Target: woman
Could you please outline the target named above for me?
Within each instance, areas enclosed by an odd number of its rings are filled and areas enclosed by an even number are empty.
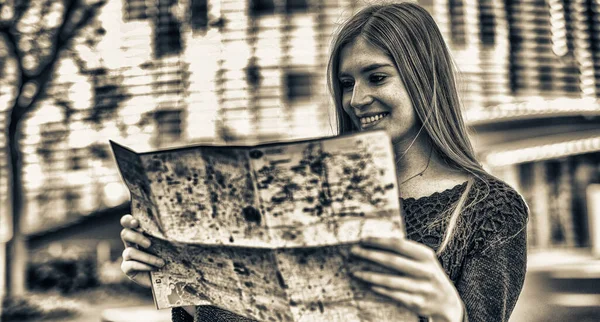
[[[451,56],[433,19],[423,8],[411,3],[370,6],[352,17],[342,28],[334,40],[328,68],[328,80],[336,108],[340,134],[382,128],[391,136],[394,147],[400,195],[403,205],[408,239],[371,239],[352,249],[354,255],[392,269],[396,274],[380,274],[372,272],[357,272],[355,277],[368,283],[373,291],[388,297],[418,314],[422,321],[507,321],[514,307],[523,284],[526,266],[526,228],[528,209],[521,197],[512,188],[485,172],[475,158],[462,117]],[[142,277],[134,274],[148,271],[161,260],[128,246],[124,252],[123,271],[131,278],[149,284],[147,273]],[[173,309],[174,321],[191,321],[194,315],[197,320],[216,321],[236,321],[245,320],[225,311],[210,307],[195,308]],[[148,241],[133,230],[138,224],[126,215],[122,221],[124,228],[122,236],[126,242],[147,245]]]

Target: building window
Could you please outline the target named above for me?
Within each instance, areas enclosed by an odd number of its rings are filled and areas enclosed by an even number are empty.
[[[171,4],[163,1],[158,1],[158,7],[157,9],[158,13],[155,19],[154,32],[154,53],[156,58],[161,58],[170,55],[179,54],[182,50],[182,43],[180,26],[180,22],[172,13]]]
[[[260,66],[257,65],[255,56],[254,58],[253,56],[248,64],[245,69],[246,76],[246,80],[249,85],[254,88],[257,88],[260,84],[262,80],[261,70]]]
[[[255,16],[270,14],[273,14],[275,11],[275,5],[273,0],[249,0],[249,14]]]
[[[537,68],[539,74],[538,78],[539,80],[539,84],[538,88],[542,91],[549,92],[556,90],[555,86],[554,71],[552,67],[547,65],[542,65]]]
[[[191,22],[192,30],[196,31],[204,29],[208,26],[208,9],[207,0],[191,0]]]
[[[308,1],[306,0],[287,0],[285,8],[287,13],[304,12],[308,10]]]
[[[71,188],[67,188],[63,193],[63,197],[65,201],[66,211],[71,214],[74,214],[79,213],[80,203],[81,199],[81,195],[73,189]]]
[[[495,20],[493,4],[492,0],[482,0],[478,2],[479,10],[480,39],[482,44],[492,46],[495,44]]]
[[[53,122],[51,123],[46,123],[40,126],[40,142],[37,148],[37,153],[46,164],[53,168],[58,165],[60,158],[56,155],[59,154],[64,153],[63,149],[61,145],[65,142],[68,132],[65,125],[61,122]]]
[[[156,123],[156,146],[160,147],[168,145],[172,145],[180,142],[182,138],[182,110],[162,110],[154,112],[153,116]]]
[[[146,0],[125,0],[123,13],[124,13],[124,21],[140,20],[144,20],[148,18],[147,11],[147,7]]]
[[[107,144],[97,144],[97,143],[89,146],[86,151],[88,156],[95,159],[100,160],[106,160],[110,159],[112,154]]]
[[[119,88],[115,78],[111,76],[105,68],[95,70],[92,77],[94,88],[94,103],[97,108],[101,110],[104,109],[109,109],[111,110],[115,109],[118,102],[114,99],[118,96]]]
[[[466,36],[465,23],[464,8],[464,4],[462,0],[449,0],[448,4],[451,34],[451,38],[452,44],[458,47],[462,47],[466,45]]]
[[[69,158],[68,163],[69,161],[68,167],[69,169],[74,171],[83,169],[85,168],[84,163],[82,156],[76,155],[71,155]]]
[[[90,71],[92,83],[93,83],[93,101],[94,103],[87,116],[86,121],[92,122],[94,126],[98,126],[105,120],[114,118],[118,109],[123,101],[129,98],[125,88],[121,86],[123,82],[121,75],[115,75],[105,68],[99,68]]]
[[[294,101],[306,99],[310,98],[312,93],[311,88],[312,75],[309,73],[293,72],[286,75],[285,83],[287,92],[287,97],[288,101]]]

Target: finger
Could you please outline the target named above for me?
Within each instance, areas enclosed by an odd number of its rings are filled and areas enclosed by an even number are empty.
[[[423,264],[410,259],[388,251],[382,251],[355,246],[351,249],[351,253],[355,256],[368,260],[380,265],[387,267],[403,274],[418,277],[428,277],[423,268]]]
[[[353,276],[368,283],[375,284],[372,286],[378,286],[399,291],[402,291],[410,293],[421,293],[424,288],[421,281],[413,278],[408,277],[404,276],[398,276],[378,273],[366,271],[358,271],[353,273]]]
[[[398,302],[412,311],[418,314],[422,313],[425,303],[425,299],[421,296],[415,295],[408,293],[400,291],[391,290],[383,287],[375,287],[370,288],[375,292],[382,295],[386,296]]]
[[[147,272],[156,270],[156,267],[150,266],[150,265],[135,261],[129,260],[127,261],[123,261],[121,265],[121,269],[128,277],[132,278],[134,277],[136,273],[143,272]]]
[[[362,246],[386,250],[420,261],[424,261],[434,259],[436,258],[435,252],[430,248],[420,243],[409,240],[405,238],[386,238],[370,237],[361,242]]]
[[[151,243],[150,239],[146,237],[142,234],[133,230],[129,229],[122,229],[121,232],[121,237],[124,242],[126,246],[126,247],[131,246],[131,244],[139,245],[145,248],[146,248],[150,247]]]
[[[120,222],[121,224],[124,228],[135,229],[139,227],[139,223],[132,215],[128,214],[121,217]]]
[[[148,253],[142,251],[132,247],[127,247],[123,252],[122,256],[124,261],[131,261],[131,260],[154,266],[159,268],[165,265],[165,261],[158,257]]]

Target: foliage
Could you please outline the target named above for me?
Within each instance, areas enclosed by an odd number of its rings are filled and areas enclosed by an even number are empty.
[[[95,260],[88,258],[81,259],[73,258],[54,258],[44,262],[30,264],[28,268],[28,289],[45,291],[50,290],[57,290],[64,294],[69,294],[78,291],[98,286],[99,284]]]
[[[119,75],[111,75],[110,71],[106,68],[103,67],[92,70],[84,71],[91,76],[93,87],[93,103],[89,114],[86,119],[88,121],[97,128],[104,121],[108,119],[113,119],[122,102],[130,98],[130,95],[126,93],[125,89],[120,85],[123,81],[123,77]]]
[[[21,321],[41,317],[43,313],[41,308],[33,303],[32,303],[25,298],[19,297],[10,297],[3,300],[2,321]]]
[[[79,313],[75,307],[71,306],[62,306],[58,303],[49,307],[44,307],[38,304],[37,301],[30,298],[22,297],[9,297],[4,299],[3,304],[2,315],[0,320],[7,322],[14,321],[31,321],[45,318],[64,319],[75,315]]]
[[[97,31],[91,33],[88,29],[99,30],[95,18],[97,10],[104,5],[106,1],[63,0],[65,1],[15,1],[14,6],[7,4],[0,3],[0,9],[3,13],[0,18],[0,35],[7,50],[2,52],[2,58],[15,64],[16,68],[12,69],[16,74],[15,98],[11,111],[14,117],[12,121],[18,121],[39,98],[44,96],[46,87],[54,72],[55,65],[65,50],[69,50],[80,34],[102,35]],[[89,46],[94,44],[88,37],[84,37],[83,42]]]

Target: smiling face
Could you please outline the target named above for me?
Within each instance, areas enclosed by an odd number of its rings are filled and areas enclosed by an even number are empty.
[[[412,103],[393,61],[386,54],[360,37],[342,48],[340,55],[339,72],[338,77],[342,98],[342,105],[344,110],[360,130],[383,129],[388,133],[394,143],[413,139],[418,131],[417,124],[417,118]]]

